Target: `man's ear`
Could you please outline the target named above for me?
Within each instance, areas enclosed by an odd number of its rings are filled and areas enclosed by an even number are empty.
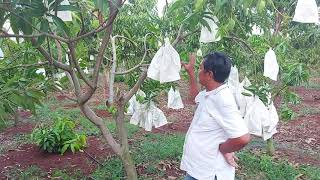
[[[209,75],[212,79],[214,79],[214,75],[212,71],[208,71]]]

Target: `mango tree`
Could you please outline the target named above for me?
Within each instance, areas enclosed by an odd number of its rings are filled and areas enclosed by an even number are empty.
[[[75,95],[75,99],[84,115],[99,128],[103,136],[116,154],[122,159],[127,175],[129,179],[137,179],[135,167],[130,154],[127,135],[127,131],[124,125],[124,116],[125,106],[129,100],[136,92],[146,77],[146,69],[140,70],[140,75],[130,91],[124,94],[122,92],[118,93],[113,104],[116,108],[115,121],[117,125],[117,137],[119,137],[119,141],[113,137],[108,128],[106,127],[102,118],[98,117],[88,104],[88,102],[98,87],[99,73],[102,69],[102,62],[108,60],[110,54],[106,52],[113,29],[115,20],[123,4],[122,0],[108,1],[87,1],[71,2],[71,5],[62,5],[60,0],[55,1],[51,0],[45,1],[33,0],[28,2],[22,1],[5,1],[1,3],[1,25],[9,22],[13,32],[12,34],[3,27],[0,35],[3,38],[17,38],[18,43],[23,43],[18,40],[23,39],[25,43],[32,45],[31,49],[35,49],[41,54],[42,58],[35,60],[41,65],[47,64],[49,68],[64,70],[71,78]],[[90,76],[85,73],[79,61],[79,57],[89,59],[91,54],[95,60],[87,65],[93,69]],[[74,19],[70,22],[64,22],[59,14],[62,11],[72,11]],[[172,44],[176,44],[187,36],[180,31],[177,34],[177,40]],[[145,40],[139,42],[144,43],[144,55],[148,52]],[[67,54],[67,58],[63,58],[62,54]],[[88,54],[83,54],[84,48]],[[24,62],[20,61],[21,65]]]

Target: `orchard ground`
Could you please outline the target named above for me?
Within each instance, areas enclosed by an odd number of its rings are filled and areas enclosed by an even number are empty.
[[[22,119],[17,126],[13,126],[13,122],[8,121],[9,125],[0,131],[0,179],[125,179],[125,174],[121,162],[113,152],[110,147],[100,136],[99,130],[83,116],[76,104],[66,98],[66,96],[59,93],[53,93],[42,106],[38,107],[37,114],[33,115],[29,112],[20,112]],[[240,167],[236,174],[237,179],[320,179],[320,75],[315,72],[308,86],[292,87],[295,92],[299,94],[302,99],[301,104],[292,106],[297,116],[291,121],[279,121],[278,132],[274,137],[275,153],[272,157],[266,154],[266,143],[260,138],[255,137],[245,149],[238,153]],[[179,85],[185,109],[175,110],[166,108],[167,97],[164,91],[158,98],[158,106],[165,114],[170,124],[147,132],[134,125],[127,124],[129,136],[129,141],[140,179],[183,179],[184,173],[179,168],[185,134],[191,122],[195,108],[187,99],[188,95],[187,81],[180,80]],[[68,152],[63,155],[45,153],[30,141],[30,135],[33,129],[41,123],[51,124],[55,118],[61,116],[68,116],[76,122],[78,131],[84,133],[88,136],[88,147],[82,152],[72,153]],[[89,102],[99,116],[104,118],[107,126],[114,132],[115,124],[112,119],[112,115],[106,111],[105,102],[107,89],[99,88],[93,99]],[[118,82],[117,86],[126,89],[124,83]],[[279,108],[281,102],[277,100],[276,104]],[[65,92],[69,97],[73,93]]]

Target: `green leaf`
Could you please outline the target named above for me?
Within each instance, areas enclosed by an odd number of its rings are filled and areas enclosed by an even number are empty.
[[[261,0],[258,2],[257,9],[259,13],[262,13],[264,11],[266,4],[267,3],[263,0]]]
[[[198,12],[202,10],[203,10],[204,4],[205,4],[205,0],[196,0],[195,5],[195,11]]]
[[[34,89],[35,90],[31,90],[31,89],[27,91],[27,95],[34,98],[38,99],[44,97],[45,95],[42,91]]]
[[[47,19],[42,19],[40,27],[41,32],[43,32],[47,33],[49,29],[49,23]]]
[[[75,153],[75,149],[74,144],[70,144],[70,148],[73,153]]]
[[[200,22],[200,24],[206,27],[206,29],[207,27],[210,32],[211,30],[211,28],[207,21],[203,19],[201,19]]]
[[[14,33],[15,34],[19,34],[19,21],[17,16],[11,15],[9,19],[10,21],[10,25],[12,29],[12,30]]]
[[[229,18],[228,24],[226,26],[228,31],[232,31],[233,30],[235,25],[235,21],[231,18],[230,20]]]
[[[169,8],[168,12],[171,13],[176,10],[180,8],[183,8],[185,5],[185,0],[176,0]]]
[[[244,92],[240,93],[245,96],[247,96],[251,97],[252,95],[252,94]]]
[[[47,33],[49,28],[49,23],[47,19],[43,19],[41,22],[40,27],[40,31],[43,32]],[[36,44],[37,48],[38,47],[45,41],[46,37],[47,36],[42,36],[38,37]]]
[[[108,1],[104,0],[94,0],[95,7],[99,9],[101,11],[99,12],[104,12],[105,8],[106,10],[108,6]]]
[[[71,144],[66,144],[62,147],[61,151],[61,155],[63,155],[69,147],[70,145]]]
[[[70,35],[70,31],[68,27],[65,23],[66,22],[63,22],[60,18],[56,16],[52,16],[54,22],[57,27],[60,31],[65,32],[69,37]]]

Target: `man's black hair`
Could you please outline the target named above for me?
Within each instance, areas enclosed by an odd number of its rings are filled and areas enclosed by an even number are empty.
[[[213,73],[213,79],[218,82],[220,83],[224,83],[227,79],[229,76],[231,69],[231,60],[224,54],[220,52],[214,52],[206,55],[204,58],[203,66],[205,71],[212,71]]]

